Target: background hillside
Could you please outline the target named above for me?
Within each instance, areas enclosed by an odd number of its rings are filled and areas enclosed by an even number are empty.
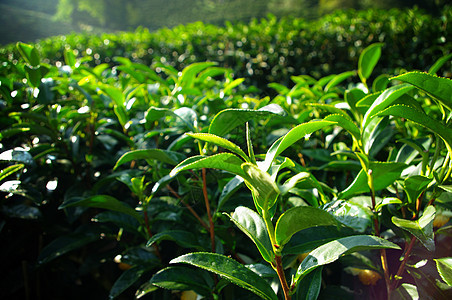
[[[248,21],[253,18],[261,18],[270,13],[278,17],[287,15],[312,19],[339,8],[353,8],[357,9],[378,8],[411,7],[415,5],[434,14],[447,2],[443,0],[418,1],[398,0],[393,1],[385,0],[380,1],[334,0],[204,0],[132,0],[128,1],[114,0],[101,0],[95,1],[85,0],[0,0],[0,24],[0,46],[18,41],[31,42],[42,38],[74,32],[91,32],[95,33],[104,32],[129,31],[141,26],[154,30],[164,27],[172,27],[197,21],[218,25],[222,25],[227,21]]]

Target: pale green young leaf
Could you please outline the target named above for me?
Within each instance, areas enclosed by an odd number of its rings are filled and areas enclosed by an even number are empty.
[[[252,191],[254,199],[257,201],[257,205],[262,209],[267,209],[271,208],[275,204],[280,193],[280,191],[278,187],[271,177],[267,172],[263,171],[255,165],[250,163],[243,163],[241,166],[244,172],[244,176],[243,177],[249,189]]]
[[[40,60],[38,52],[34,46],[20,42],[19,41],[16,45],[17,48],[22,57],[30,66],[34,67],[38,67],[40,64]]]
[[[210,143],[215,144],[232,152],[236,154],[244,159],[244,161],[250,162],[250,159],[240,147],[226,139],[215,135],[214,134],[204,133],[186,133],[186,135],[199,140]]]
[[[364,83],[371,75],[373,70],[381,56],[381,49],[384,44],[382,43],[375,43],[365,48],[362,52],[359,58],[358,65],[358,75]]]
[[[157,149],[142,149],[138,150],[134,150],[127,152],[121,156],[115,164],[114,169],[118,168],[121,165],[134,160],[144,159],[147,160],[157,160],[171,165],[175,165],[184,158],[184,155],[178,152],[169,151],[165,150]]]
[[[331,89],[350,77],[355,76],[356,72],[357,71],[347,71],[333,77],[324,88],[324,91],[327,92]]]
[[[10,175],[11,175],[19,171],[25,167],[25,165],[23,164],[14,164],[16,165],[12,165],[5,168],[0,171],[0,181],[1,181]]]
[[[297,206],[299,207],[294,207],[288,210],[280,216],[276,224],[275,231],[275,235],[276,241],[279,246],[284,246],[294,234],[304,229],[321,226],[339,226],[334,216],[323,210],[318,208],[307,206]]]
[[[170,261],[170,264],[179,263],[183,263],[193,265],[217,274],[235,284],[238,286],[248,290],[265,299],[272,300],[277,300],[277,297],[273,290],[267,282],[257,274],[236,261],[230,258],[220,254],[204,252],[198,253],[190,253],[176,258]]]
[[[299,140],[308,136],[314,132],[325,127],[330,125],[337,124],[336,122],[320,120],[316,120],[301,124],[297,126],[292,129],[287,133],[274,142],[267,152],[264,163],[262,167],[263,170],[268,170],[272,163],[275,158],[285,150]]]
[[[194,156],[187,159],[178,164],[170,173],[170,176],[174,176],[180,172],[186,170],[209,168],[218,169],[222,170],[244,177],[245,175],[240,165],[244,162],[240,158],[233,154],[229,153],[220,153],[215,155],[209,156]]]
[[[215,116],[210,125],[208,132],[215,135],[219,136],[223,136],[235,128],[246,123],[248,121],[255,118],[264,118],[274,116],[285,116],[286,112],[277,104],[270,104],[263,107],[258,110],[244,109],[226,109],[221,111]]]
[[[407,84],[401,84],[403,85],[398,85],[387,89],[382,92],[375,100],[367,111],[363,119],[362,128],[366,128],[372,117],[376,114],[392,104],[396,100],[401,96],[409,91],[413,89],[413,87]]]
[[[333,114],[323,118],[325,119],[323,120],[336,122],[338,126],[339,126],[346,130],[352,137],[357,144],[361,139],[361,135],[360,130],[356,124],[352,122],[349,118],[345,118],[341,115],[337,114]]]
[[[274,259],[272,253],[272,247],[271,243],[264,220],[259,214],[252,210],[246,207],[240,206],[235,209],[234,213],[230,216],[228,215],[235,225],[251,239],[257,247],[262,256],[266,261],[271,263]]]
[[[430,205],[424,211],[423,215],[417,220],[407,220],[399,218],[395,216],[392,217],[392,221],[396,226],[405,230],[409,232],[415,236],[424,246],[427,250],[431,251],[435,251],[435,246],[433,228],[433,221],[435,216],[436,210],[434,206]]]

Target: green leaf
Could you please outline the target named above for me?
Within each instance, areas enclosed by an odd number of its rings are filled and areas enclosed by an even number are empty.
[[[240,147],[226,139],[220,137],[213,134],[205,133],[186,133],[186,135],[199,140],[215,144],[232,152],[238,155],[244,159],[245,161],[250,162],[250,159]]]
[[[400,176],[403,170],[408,167],[405,163],[389,162],[370,162],[369,167],[372,171],[373,182],[375,191],[383,189],[387,187],[396,181]],[[362,169],[355,178],[353,182],[343,191],[338,195],[338,199],[346,199],[352,196],[352,195],[365,193],[370,191],[368,183],[368,174]]]
[[[279,186],[282,196],[283,195],[287,193],[299,183],[299,182],[307,180],[310,178],[311,174],[307,172],[301,172],[297,174],[288,179],[284,184]],[[289,160],[285,160],[284,163],[287,161],[292,162]]]
[[[109,295],[109,299],[113,299],[120,295],[122,293],[140,279],[141,277],[148,269],[147,267],[139,266],[135,266],[123,272],[120,276],[115,282],[111,288]]]
[[[362,124],[362,129],[366,128],[370,121],[373,116],[381,111],[390,105],[401,96],[414,88],[412,86],[405,84],[401,84],[403,85],[398,85],[387,89],[381,93],[378,97],[372,104],[365,114]]]
[[[169,230],[167,231],[160,232],[152,236],[147,242],[146,247],[150,247],[155,243],[159,242],[163,240],[169,240],[175,242],[182,247],[189,248],[193,248],[199,250],[203,250],[203,248],[197,241],[197,237],[191,232],[183,230]]]
[[[404,203],[399,199],[394,197],[387,197],[389,198],[384,198],[380,203],[376,205],[375,210],[376,211],[378,212],[379,211],[383,208],[381,207],[391,204],[400,204]]]
[[[446,107],[450,110],[452,110],[452,82],[449,78],[439,77],[431,74],[420,72],[415,72],[409,72],[392,78],[392,80],[399,80],[411,84],[424,91],[431,95],[437,99]]]
[[[330,125],[336,124],[336,122],[327,121],[321,120],[316,120],[301,124],[297,126],[292,129],[286,134],[274,142],[267,152],[264,163],[262,166],[262,170],[268,170],[274,159],[286,149],[292,145],[299,140],[306,137],[316,131]]]
[[[444,56],[437,60],[430,68],[428,72],[429,74],[433,74],[437,73],[437,72],[446,62],[452,58],[452,53],[449,54]]]
[[[295,276],[291,283],[297,285],[298,285],[301,279],[316,268],[320,266],[334,262],[342,256],[355,252],[368,250],[389,248],[392,249],[401,249],[398,245],[392,243],[384,239],[378,237],[366,235],[357,235],[338,239],[327,243],[313,250],[303,261],[298,268]]]
[[[242,109],[226,109],[221,111],[215,116],[210,124],[208,132],[215,135],[219,136],[223,136],[235,128],[243,124],[252,119],[257,118],[264,118],[278,115],[279,116],[285,116],[286,114],[284,110],[280,106],[276,104],[270,104],[263,107],[258,110]]]
[[[403,105],[394,105],[375,115],[378,116],[391,115],[407,119],[415,123],[425,127],[429,129],[440,136],[444,141],[450,153],[452,153],[452,130],[438,121],[428,116],[424,113],[413,108]]]
[[[206,296],[211,295],[212,291],[213,284],[213,280],[208,276],[206,271],[198,269],[194,269],[186,267],[178,266],[172,266],[161,270],[154,275],[149,282],[161,288],[172,290],[193,290],[199,294]]]
[[[72,49],[65,49],[64,54],[64,58],[66,65],[71,66],[69,67],[74,68],[76,64],[76,58]]]
[[[225,85],[223,92],[225,95],[229,95],[233,88],[234,88],[238,86],[245,81],[245,78],[238,78],[233,81]]]
[[[445,282],[450,286],[452,286],[452,257],[446,257],[442,258],[434,259],[435,260],[437,269],[439,274],[444,281]]]
[[[343,81],[355,75],[356,73],[356,71],[346,71],[333,77],[333,79],[329,81],[327,85],[325,86],[324,91],[327,92],[334,87]]]
[[[187,159],[178,164],[170,173],[170,176],[174,176],[180,172],[186,170],[206,168],[210,168],[223,170],[243,177],[245,174],[242,169],[240,165],[244,162],[240,158],[233,154],[229,153],[220,153],[215,155],[209,156],[194,156]]]
[[[236,261],[223,255],[212,253],[205,253],[201,252],[199,253],[191,253],[176,258],[170,261],[170,263],[184,263],[196,266],[217,274],[225,278],[238,286],[248,290],[265,299],[273,300],[277,300],[277,296],[267,282],[257,274]]]
[[[197,63],[193,63],[186,67],[182,70],[182,73],[179,79],[179,85],[182,86],[187,87],[191,87],[196,78],[197,74],[206,69],[213,66],[217,65],[217,63],[215,62],[199,62]]]
[[[61,236],[54,240],[42,249],[37,260],[39,266],[47,263],[58,257],[59,257],[73,250],[77,249],[90,243],[96,241],[100,239],[100,235],[90,231],[80,232],[63,236]]]
[[[126,204],[111,196],[105,195],[97,195],[91,197],[82,199],[76,198],[65,202],[59,206],[59,209],[63,209],[65,208],[77,206],[92,207],[106,209],[123,213],[130,215],[136,219],[141,222],[142,218],[140,214],[135,210]]]
[[[30,66],[34,67],[38,67],[40,64],[40,60],[38,52],[34,46],[20,42],[19,41],[16,45],[17,48],[22,57]]]
[[[317,299],[320,293],[321,288],[322,284],[322,275],[323,267],[319,267],[314,270],[304,277],[298,285],[297,292],[293,298],[295,300],[306,300]]]
[[[345,118],[341,115],[337,114],[332,114],[324,118],[324,120],[329,121],[336,122],[338,126],[339,126],[346,130],[352,137],[358,144],[361,139],[361,135],[360,130],[356,125],[356,124],[351,121],[347,118]]]
[[[0,181],[4,180],[4,179],[10,175],[11,175],[19,171],[25,167],[25,165],[23,164],[14,164],[16,165],[12,165],[5,168],[0,171]]]
[[[244,172],[243,177],[247,186],[251,190],[257,206],[261,209],[268,209],[272,207],[276,202],[280,193],[279,188],[268,173],[263,171],[255,165],[249,163],[245,163],[241,166]]]
[[[373,92],[377,92],[385,90],[390,81],[389,78],[389,76],[385,74],[381,74],[373,81],[372,88]]]
[[[365,48],[362,52],[359,58],[358,65],[358,74],[362,82],[365,82],[369,78],[381,55],[381,49],[384,44],[382,43],[375,43]]]
[[[416,286],[411,284],[405,283],[404,283],[394,291],[391,295],[390,300],[419,300],[419,295]]]
[[[236,176],[230,180],[224,187],[220,195],[218,202],[217,210],[220,212],[224,205],[231,196],[238,190],[242,187],[244,182],[243,178],[239,176]]]
[[[364,233],[368,228],[372,226],[372,213],[369,208],[365,207],[361,204],[353,201],[354,197],[348,201],[339,200],[330,202],[324,205],[323,209],[334,216],[339,222],[359,232]]]
[[[184,155],[178,152],[169,151],[165,150],[157,149],[148,149],[144,150],[134,150],[127,152],[120,157],[114,166],[114,170],[121,165],[134,160],[144,159],[149,160],[155,160],[163,162],[171,165],[175,165],[184,158]]]
[[[275,231],[275,238],[278,245],[283,246],[289,241],[294,234],[304,229],[313,227],[324,226],[338,226],[338,223],[332,215],[321,209],[308,206],[297,206],[299,207],[294,207],[288,210],[280,216],[276,224]]]
[[[262,256],[266,261],[271,263],[274,259],[272,253],[272,247],[271,243],[264,220],[259,214],[252,210],[246,207],[241,206],[236,208],[234,212],[230,218],[238,228],[248,236],[254,243],[257,247]]]
[[[407,178],[406,178],[402,184],[402,186],[407,195],[409,205],[410,204],[414,204],[420,195],[427,189],[429,185],[433,180],[433,178],[429,178],[421,175],[415,175]]]
[[[417,220],[412,221],[399,218],[395,216],[392,217],[392,221],[396,226],[405,230],[409,232],[415,236],[424,246],[427,250],[431,251],[435,251],[435,246],[433,228],[433,222],[435,215],[436,210],[434,206],[430,205],[424,211],[423,215]]]

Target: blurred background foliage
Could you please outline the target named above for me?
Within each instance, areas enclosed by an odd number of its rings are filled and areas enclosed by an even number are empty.
[[[0,28],[0,44],[6,44],[18,41],[29,42],[45,37],[73,32],[106,32],[135,30],[139,25],[154,30],[164,27],[172,27],[197,21],[218,25],[223,25],[225,21],[249,21],[253,18],[261,18],[270,13],[277,17],[288,16],[301,17],[309,20],[314,19],[338,9],[346,9],[351,8],[359,10],[373,8],[385,9],[394,8],[409,8],[416,6],[431,14],[438,15],[448,0],[385,0],[377,1],[365,0],[361,1],[355,0],[226,0],[133,0],[126,1],[116,0],[32,0],[0,0],[1,19],[3,24]]]

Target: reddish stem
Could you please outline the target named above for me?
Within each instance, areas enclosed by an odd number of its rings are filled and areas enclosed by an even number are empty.
[[[404,257],[402,262],[400,265],[393,282],[391,286],[391,290],[393,290],[397,287],[398,281],[405,269],[406,264],[409,257],[414,246],[416,239],[416,238],[414,235],[411,239],[410,244],[406,243],[406,249],[404,253]]]
[[[145,208],[144,206],[144,217],[145,227],[149,237],[150,238],[154,237],[150,229],[149,223],[149,219],[146,206]],[[155,252],[157,256],[161,261],[162,259],[158,246],[154,243],[153,246],[155,250]]]
[[[186,203],[178,193],[174,191],[170,185],[166,185],[167,189],[178,199],[179,199],[184,206],[186,206],[186,207],[200,223],[206,230],[209,230],[209,226],[203,221],[190,205]]]
[[[202,170],[203,192],[206,208],[209,221],[209,227],[211,243],[212,252],[215,253],[215,248],[216,250],[215,243],[215,238],[214,225],[211,213],[210,205],[208,197],[207,189],[206,176],[206,170],[204,167]]]
[[[285,300],[291,300],[290,290],[286,280],[284,271],[282,263],[282,257],[276,253],[275,258],[276,270],[283,289]]]

